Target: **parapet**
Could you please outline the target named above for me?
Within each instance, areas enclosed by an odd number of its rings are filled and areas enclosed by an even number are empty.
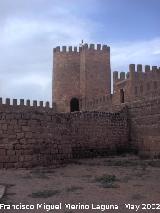
[[[92,44],[88,45],[86,42],[83,46],[82,44],[82,50],[85,50],[83,49],[87,50],[86,49],[91,50],[105,51],[109,51],[110,53],[110,47],[106,45],[96,44],[98,45]]]
[[[132,64],[130,64],[129,67],[129,71],[128,73],[122,72],[120,72],[120,75],[118,71],[114,71],[113,74],[113,81],[114,83],[119,82],[123,80],[130,79],[141,78],[148,76],[152,78],[156,74],[158,74],[159,78],[160,76],[160,68],[159,68],[156,66],[152,66],[152,67],[148,65],[145,65],[144,67],[144,71],[143,68],[142,64],[136,64],[138,65]]]
[[[118,71],[114,71],[113,74],[113,81],[114,83],[118,81],[122,81],[128,79],[129,77],[128,73],[122,72],[120,72],[120,75]]]
[[[135,69],[136,65],[134,64],[130,64],[129,67],[129,71],[132,72],[137,72],[135,71],[139,72],[143,72],[143,68],[142,64],[137,64],[137,69]],[[158,66],[152,66],[152,69],[150,65],[146,65],[143,67],[145,67],[144,71],[146,72],[151,71],[157,71],[160,70],[156,67]]]
[[[98,45],[93,44],[89,44],[89,46],[86,42],[85,44],[78,46],[80,47],[73,46],[75,47],[71,46],[61,46],[63,47],[58,46],[55,48],[53,50],[54,53],[68,53],[75,52],[73,53],[81,52],[83,50],[88,50],[86,49],[91,50],[106,51],[110,52],[110,47],[106,45],[96,44]]]
[[[53,53],[77,53],[81,51],[81,47],[79,47],[73,46],[75,47],[70,46],[66,47],[68,46],[61,46],[63,47],[58,46],[55,48],[53,48]]]
[[[48,101],[46,102],[34,100],[32,102],[29,100],[20,99],[19,101],[16,99],[12,99],[12,102],[10,98],[6,98],[4,101],[1,97],[0,99],[0,107],[3,106],[19,106],[30,107],[45,108],[53,108],[50,105],[50,103]]]
[[[137,66],[134,64],[130,64],[129,67],[129,74],[132,80],[132,78],[139,78],[143,76],[147,76],[149,75],[150,77],[154,76],[154,73],[160,74],[160,70],[156,67],[158,66],[152,66],[152,67],[148,65],[145,65],[144,68],[144,70],[142,64],[137,64]]]

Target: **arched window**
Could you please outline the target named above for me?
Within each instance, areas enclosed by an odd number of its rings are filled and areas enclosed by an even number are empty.
[[[70,102],[70,112],[79,111],[79,100],[76,98],[72,98]]]

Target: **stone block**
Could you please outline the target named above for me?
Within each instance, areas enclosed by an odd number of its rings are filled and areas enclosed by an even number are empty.
[[[22,131],[21,133],[17,133],[17,139],[21,139],[24,138],[24,133]]]
[[[6,154],[6,150],[4,149],[0,149],[0,156],[5,156]]]

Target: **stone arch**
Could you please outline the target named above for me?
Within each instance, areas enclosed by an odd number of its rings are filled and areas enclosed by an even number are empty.
[[[79,111],[79,99],[74,97],[74,98],[71,99],[70,104],[70,112]]]

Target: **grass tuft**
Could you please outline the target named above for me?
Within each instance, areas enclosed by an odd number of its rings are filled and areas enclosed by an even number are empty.
[[[29,196],[33,198],[46,198],[51,197],[60,193],[60,191],[58,190],[43,190],[45,191],[40,191],[34,192],[30,195]]]
[[[76,186],[73,186],[66,188],[66,191],[69,192],[74,192],[80,190],[84,189],[83,188],[83,187]]]
[[[105,175],[107,174],[104,175],[100,177],[96,178],[96,181],[100,183],[103,188],[119,188],[119,184],[118,186],[115,182],[117,181],[117,179],[115,175]]]

